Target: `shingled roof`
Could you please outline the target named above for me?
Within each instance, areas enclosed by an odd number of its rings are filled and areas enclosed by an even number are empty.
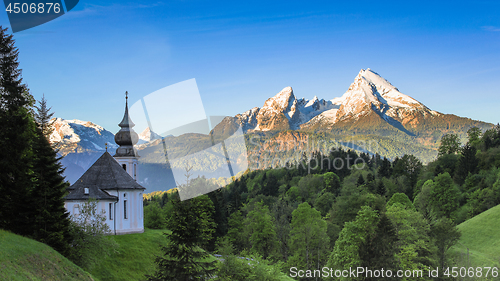
[[[114,201],[114,202],[118,201],[118,197],[113,195],[108,194],[107,192],[100,189],[96,186],[85,186],[81,185],[81,186],[75,189],[72,189],[68,195],[66,196],[65,200],[87,200],[90,198],[97,199],[95,200]],[[89,189],[87,194],[85,194],[85,188]]]
[[[109,195],[105,190],[128,189],[140,189],[144,190],[145,188],[138,184],[120,165],[107,151],[73,184],[68,189],[70,193],[67,195],[66,199],[71,200],[85,199],[90,197],[98,199],[112,199],[116,196]],[[84,188],[89,188],[89,195],[84,195]]]

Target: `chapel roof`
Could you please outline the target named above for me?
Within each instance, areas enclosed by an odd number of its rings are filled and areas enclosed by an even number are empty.
[[[85,187],[91,188],[96,187],[102,191],[122,189],[139,189],[144,190],[145,188],[138,184],[120,165],[107,151],[72,185],[68,189],[71,193],[66,197],[67,199],[75,192],[83,191]],[[96,195],[100,192],[96,191]]]
[[[113,195],[111,195],[94,185],[90,185],[84,186],[85,185],[81,185],[75,189],[72,189],[68,195],[66,196],[65,200],[87,200],[90,198],[98,200],[109,201],[118,201],[118,197]],[[86,195],[85,191],[85,188],[88,188],[88,192]]]

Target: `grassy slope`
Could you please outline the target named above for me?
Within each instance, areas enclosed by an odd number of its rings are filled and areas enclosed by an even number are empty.
[[[154,273],[156,266],[154,262],[156,255],[161,255],[161,250],[160,245],[165,245],[166,239],[164,235],[165,230],[156,230],[146,229],[144,233],[113,236],[107,237],[116,241],[119,245],[118,252],[107,258],[94,268],[91,272],[94,277],[100,280],[145,280],[144,275]]]
[[[467,248],[469,248],[470,256],[470,264],[473,266],[495,266],[500,267],[500,204],[462,223],[458,227],[462,234],[459,244],[450,250],[450,253],[457,255],[459,253],[467,253]]]
[[[87,273],[47,245],[0,229],[0,280],[93,280],[91,276]]]
[[[115,254],[103,261],[91,271],[92,275],[99,280],[145,280],[145,274],[152,274],[156,271],[155,256],[162,254],[160,245],[166,245],[166,238],[163,234],[166,230],[158,230],[146,229],[144,233],[140,234],[134,234],[114,236],[110,236],[109,239],[113,239],[120,245],[119,252]],[[279,274],[279,280],[294,280],[283,274]],[[271,271],[270,266],[264,265],[262,270]]]

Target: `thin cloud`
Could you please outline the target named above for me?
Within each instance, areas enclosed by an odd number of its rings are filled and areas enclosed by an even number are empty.
[[[94,14],[107,14],[111,12],[115,12],[119,10],[132,10],[138,8],[153,8],[164,5],[164,3],[160,1],[155,3],[147,4],[116,4],[106,5],[86,4],[82,10],[73,10],[67,13],[65,19],[69,19],[71,17],[79,17],[86,16]],[[67,16],[70,15],[70,17]]]
[[[490,26],[482,26],[482,29],[487,31],[496,32],[500,32],[500,27]]]

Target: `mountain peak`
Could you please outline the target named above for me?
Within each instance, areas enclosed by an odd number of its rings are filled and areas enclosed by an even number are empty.
[[[417,124],[420,119],[415,116],[435,116],[441,114],[431,110],[421,103],[409,96],[403,94],[392,84],[370,68],[360,70],[348,89],[341,97],[328,100],[320,99],[315,95],[313,99],[296,99],[292,87],[286,87],[274,96],[266,100],[263,106],[236,116],[245,129],[258,131],[298,129],[303,128],[315,128],[319,126],[330,128],[337,123],[356,121],[365,116],[378,116],[385,121],[398,126],[408,124]]]
[[[286,102],[290,102],[291,100],[295,100],[295,96],[294,96],[292,87],[288,86],[283,89],[277,94],[273,97],[274,100],[279,103],[282,104],[281,102],[285,103]]]
[[[293,104],[296,100],[295,96],[294,96],[292,87],[286,87],[283,89],[273,97],[266,100],[262,109],[272,109],[281,112],[283,112],[291,108]]]
[[[160,136],[151,130],[150,127],[147,127],[145,130],[138,135],[140,140],[141,140],[144,142],[148,142],[152,141],[156,139],[161,139],[161,136]]]
[[[69,153],[79,151],[104,151],[107,142],[109,149],[118,147],[117,146],[114,140],[114,135],[100,126],[88,121],[83,121],[75,119],[73,120],[67,120],[60,118],[53,118],[52,128],[53,130],[49,138],[50,144],[56,144],[64,148],[58,152],[63,156]]]

